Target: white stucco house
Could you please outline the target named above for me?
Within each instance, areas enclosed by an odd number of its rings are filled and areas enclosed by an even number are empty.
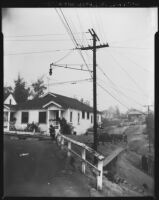
[[[56,120],[59,118],[65,118],[67,122],[71,124],[74,128],[73,133],[78,135],[80,134],[84,134],[88,128],[92,127],[93,125],[93,108],[75,99],[57,94],[53,93],[46,93],[46,94],[42,96],[39,98],[31,100],[27,100],[26,102],[18,104],[15,103],[17,102],[12,101],[13,104],[10,103],[10,101],[4,102],[4,116],[7,126],[4,126],[4,129],[9,130],[9,125],[11,120],[12,122],[15,118],[15,128],[20,129],[24,129],[27,125],[29,123],[39,123],[39,128],[40,126],[41,131],[43,131],[47,134],[49,134],[49,127],[51,122],[55,127],[57,132],[60,128],[60,126],[58,121]],[[101,125],[101,114],[98,110],[97,115],[97,123]]]

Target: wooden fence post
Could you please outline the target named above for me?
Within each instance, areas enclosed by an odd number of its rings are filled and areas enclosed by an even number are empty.
[[[71,151],[70,153],[71,147],[71,143],[72,142],[68,141],[68,149],[67,156],[71,156]]]
[[[99,171],[100,169],[100,175],[97,175],[97,190],[102,190],[102,185],[103,171],[103,160],[98,160],[98,162],[97,167]]]
[[[64,139],[65,138],[61,137],[61,149],[65,148],[64,147]]]
[[[86,160],[86,149],[84,147],[82,150],[82,159]],[[85,173],[85,171],[86,165],[84,161],[82,161],[82,173],[86,174]]]

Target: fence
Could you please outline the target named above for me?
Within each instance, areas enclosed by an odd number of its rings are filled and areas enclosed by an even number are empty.
[[[67,144],[67,155],[70,156],[71,156],[71,153],[75,154],[82,162],[82,173],[84,173],[85,175],[86,170],[86,166],[87,164],[93,168],[95,170],[97,179],[97,190],[102,190],[102,186],[103,172],[103,164],[104,156],[98,153],[91,148],[84,144],[71,139],[59,133],[57,135],[57,140],[62,149],[64,149],[65,141]],[[86,159],[86,151],[87,151],[93,155],[97,160],[97,165],[98,166],[94,165]],[[72,144],[74,144],[80,147],[81,149],[81,155],[76,152],[71,148]]]

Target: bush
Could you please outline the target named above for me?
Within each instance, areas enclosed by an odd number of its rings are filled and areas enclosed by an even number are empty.
[[[68,135],[71,134],[72,134],[73,128],[74,127],[70,124],[68,124],[65,118],[61,118],[63,119],[59,119],[61,133],[64,134]]]
[[[37,123],[31,122],[33,123],[28,123],[26,129],[25,127],[25,131],[32,132],[35,130],[35,132],[40,132],[39,124]]]

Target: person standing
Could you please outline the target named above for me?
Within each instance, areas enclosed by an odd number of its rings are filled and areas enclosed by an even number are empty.
[[[49,129],[50,131],[50,136],[52,140],[55,140],[55,129],[53,125],[51,124]]]

